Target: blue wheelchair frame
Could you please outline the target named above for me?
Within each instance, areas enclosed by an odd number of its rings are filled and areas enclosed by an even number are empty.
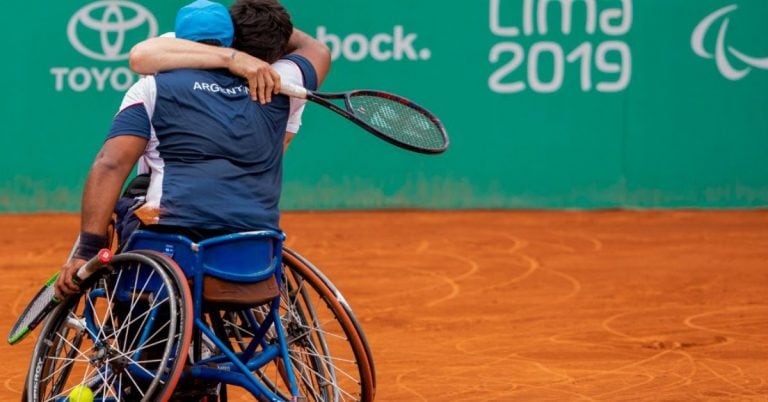
[[[255,331],[251,341],[241,352],[232,352],[227,344],[219,338],[203,319],[203,277],[208,275],[231,282],[250,283],[261,281],[274,275],[278,288],[282,288],[282,246],[284,234],[273,231],[254,231],[214,237],[196,243],[181,235],[164,234],[140,230],[131,235],[122,252],[149,250],[166,254],[178,264],[188,279],[192,278],[193,312],[193,339],[200,341],[199,333],[203,334],[215,344],[221,354],[202,359],[198,356],[192,366],[182,374],[181,381],[187,376],[239,386],[247,390],[255,396],[262,396],[274,400],[282,399],[267,387],[252,373],[278,357],[282,360],[288,387],[293,399],[299,397],[297,382],[290,363],[287,344],[279,314],[280,299],[279,295],[269,302],[270,310],[261,323],[253,314],[248,314],[249,324]],[[275,328],[277,344],[266,342],[265,338],[272,324]],[[148,373],[135,373],[145,377]],[[87,327],[95,328],[92,322]]]

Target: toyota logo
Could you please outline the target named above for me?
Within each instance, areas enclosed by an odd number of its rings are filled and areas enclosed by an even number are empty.
[[[145,8],[138,4],[122,0],[104,0],[91,3],[83,7],[74,14],[69,21],[67,29],[68,38],[73,47],[82,54],[93,59],[105,61],[115,61],[127,59],[131,46],[126,46],[126,34],[140,28],[146,31],[146,36],[142,36],[139,40],[156,36],[158,31],[158,25],[154,16]],[[80,36],[89,32],[93,37],[91,41],[86,41],[90,47],[83,43]]]

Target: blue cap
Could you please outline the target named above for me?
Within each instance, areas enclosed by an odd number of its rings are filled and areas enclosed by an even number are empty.
[[[175,25],[175,36],[179,38],[196,41],[207,40],[218,40],[222,46],[229,47],[233,43],[234,29],[231,17],[226,7],[219,3],[212,2],[207,0],[197,0],[181,8],[177,14]]]

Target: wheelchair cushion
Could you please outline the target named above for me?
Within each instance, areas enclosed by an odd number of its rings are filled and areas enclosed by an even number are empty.
[[[275,277],[271,276],[266,279],[257,282],[245,283],[228,281],[211,276],[205,276],[203,279],[203,299],[207,302],[229,305],[259,305],[270,301],[279,295],[279,289]]]

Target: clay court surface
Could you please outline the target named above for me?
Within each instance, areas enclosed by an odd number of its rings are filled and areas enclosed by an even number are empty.
[[[376,359],[379,401],[637,401],[768,401],[768,210],[708,212],[393,212],[285,213],[282,224],[289,237],[287,244],[321,267],[343,292],[362,323]],[[77,215],[48,214],[44,215],[0,215],[0,290],[0,321],[4,334],[38,288],[64,260],[79,228]],[[15,347],[2,343],[0,401],[18,401],[34,336]]]

